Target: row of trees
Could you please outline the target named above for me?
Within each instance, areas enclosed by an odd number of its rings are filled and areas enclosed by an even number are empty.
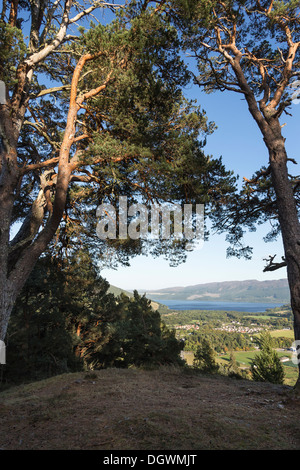
[[[97,275],[97,271],[87,253],[83,251],[71,257],[68,261],[54,258],[48,254],[39,260],[17,300],[10,322],[7,337],[7,363],[3,368],[2,381],[10,382],[28,381],[70,371],[89,370],[111,367],[151,367],[163,364],[183,365],[180,353],[184,344],[176,339],[174,331],[170,331],[161,320],[159,312],[153,310],[149,300],[135,292],[132,299],[123,294],[117,297],[109,292],[109,284]]]
[[[80,239],[95,242],[95,209],[101,201],[117,201],[117,195],[128,195],[129,202],[146,201],[198,202],[206,204],[206,216],[211,218],[214,228],[228,232],[229,254],[250,256],[251,250],[241,244],[244,226],[253,230],[257,224],[272,220],[271,237],[281,233],[284,247],[284,260],[276,264],[271,256],[267,271],[286,266],[290,288],[296,340],[300,340],[300,272],[299,177],[289,169],[296,161],[287,154],[281,118],[289,109],[292,99],[289,87],[298,76],[300,63],[299,4],[298,0],[156,0],[130,0],[119,5],[100,0],[74,1],[13,0],[10,4],[4,0],[0,17],[1,62],[0,139],[0,340],[5,339],[12,309],[35,264],[55,235],[59,234],[62,245],[71,245]],[[185,99],[182,90],[191,80],[208,92],[223,91],[238,93],[244,98],[251,116],[260,130],[268,156],[253,177],[245,178],[242,190],[238,193],[234,176],[225,170],[220,160],[205,156],[201,145],[212,129],[201,109]],[[155,245],[128,239],[111,242],[122,261],[148,248],[154,254],[167,251],[172,260],[184,261],[185,243],[161,242]],[[91,15],[98,20],[100,8],[109,9],[114,20],[109,24],[88,24]],[[188,52],[198,70],[194,75],[183,60],[182,51]],[[103,255],[105,244],[97,243],[97,250]]]
[[[189,331],[185,339],[185,349],[189,351],[196,351],[198,344],[204,340],[209,340],[212,345],[214,349],[217,353],[221,353],[230,350],[250,350],[253,348],[253,344],[248,334],[244,334],[237,332],[228,332],[217,330],[208,326],[200,326],[200,330]]]

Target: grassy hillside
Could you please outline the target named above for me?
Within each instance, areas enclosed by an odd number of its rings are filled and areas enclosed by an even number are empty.
[[[129,297],[133,297],[133,293],[112,285],[109,286],[108,292],[113,294],[116,296],[118,296],[122,294],[122,293],[128,296]],[[159,307],[161,312],[164,312],[169,310],[167,306],[162,305],[158,302],[154,301],[151,300],[151,305],[154,310],[157,310]],[[139,292],[140,295],[144,295],[143,294]]]
[[[196,372],[173,368],[163,368],[158,370],[147,371],[131,369],[127,370],[110,369],[89,373],[66,374],[39,382],[9,389],[0,393],[0,448],[5,450],[20,449],[141,450],[182,450],[277,449],[300,449],[300,425],[299,420],[300,400],[294,397],[291,387],[231,379],[227,377],[202,375]]]
[[[216,282],[183,287],[179,287],[167,288],[154,291],[147,291],[147,296],[154,300],[163,302],[163,299],[182,300],[218,301],[253,302],[274,302],[285,303],[289,302],[289,292],[287,279],[279,279],[281,280],[261,281],[253,280]]]
[[[111,285],[110,286],[107,292],[114,294],[112,295],[118,296],[122,294],[122,293],[130,297],[131,297],[134,295],[130,292],[115,286]]]

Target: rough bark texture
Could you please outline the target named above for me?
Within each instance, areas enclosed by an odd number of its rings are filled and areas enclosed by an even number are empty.
[[[15,164],[16,158],[16,150],[10,146],[6,146],[9,147],[2,151],[1,159],[0,194],[0,218],[1,222],[0,235],[0,244],[1,248],[0,253],[0,326],[0,339],[4,340],[6,332],[8,320],[10,315],[15,298],[13,294],[13,287],[8,279],[9,259],[9,246],[10,226],[14,201],[14,195],[17,182],[17,169]]]
[[[273,184],[276,194],[276,199],[279,219],[281,230],[287,268],[287,273],[290,291],[291,305],[294,317],[294,333],[296,341],[300,341],[300,226],[298,218],[297,210],[292,188],[288,177],[287,158],[283,137],[278,137],[270,141],[266,137],[265,141],[269,151],[269,159]],[[277,129],[277,136],[279,131],[279,123],[276,123],[276,127],[273,136]],[[298,378],[296,387],[300,389],[300,379]],[[300,368],[299,370],[299,378],[300,376]]]
[[[18,74],[19,79],[17,88],[13,98],[1,106],[0,114],[2,143],[1,147],[0,204],[0,218],[1,222],[0,237],[0,340],[5,339],[9,319],[16,297],[22,288],[40,255],[45,249],[57,230],[65,206],[67,190],[70,179],[71,169],[69,163],[69,152],[73,142],[75,118],[78,107],[70,106],[69,114],[63,142],[59,158],[59,165],[53,210],[46,225],[37,238],[36,236],[41,226],[47,207],[44,191],[41,183],[41,190],[17,236],[10,242],[10,230],[13,207],[23,173],[17,163],[17,144],[24,117],[26,105],[21,106],[19,96],[25,93],[27,67],[20,67]],[[76,82],[73,89],[76,96]]]

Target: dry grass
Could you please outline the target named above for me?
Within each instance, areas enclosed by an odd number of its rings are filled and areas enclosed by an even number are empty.
[[[67,374],[32,384],[16,387],[0,393],[0,448],[8,450],[24,449],[81,450],[181,450],[278,449],[300,449],[300,399],[294,396],[291,387],[237,380],[219,376],[207,376],[174,368],[162,368],[154,371],[111,369],[90,373]]]

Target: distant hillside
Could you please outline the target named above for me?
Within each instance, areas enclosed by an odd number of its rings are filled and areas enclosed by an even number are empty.
[[[129,297],[133,297],[133,293],[127,291],[118,287],[111,285],[110,286],[107,292],[114,294],[116,296],[121,295],[122,293],[128,296]]]
[[[274,280],[260,281],[255,280],[235,281],[215,282],[182,287],[174,287],[157,290],[146,291],[146,295],[153,300],[163,302],[163,300],[182,300],[215,301],[250,302],[271,302],[288,303],[290,298],[287,279]]]
[[[128,296],[129,297],[133,297],[133,293],[120,288],[112,285],[109,286],[108,292],[113,294],[116,296],[118,296],[122,294],[122,293]],[[151,301],[151,305],[154,310],[157,310],[160,306],[159,302],[155,301],[152,301],[148,295],[147,296]],[[160,307],[165,310],[168,307],[162,306]],[[145,293],[139,292],[140,295],[142,295]]]

